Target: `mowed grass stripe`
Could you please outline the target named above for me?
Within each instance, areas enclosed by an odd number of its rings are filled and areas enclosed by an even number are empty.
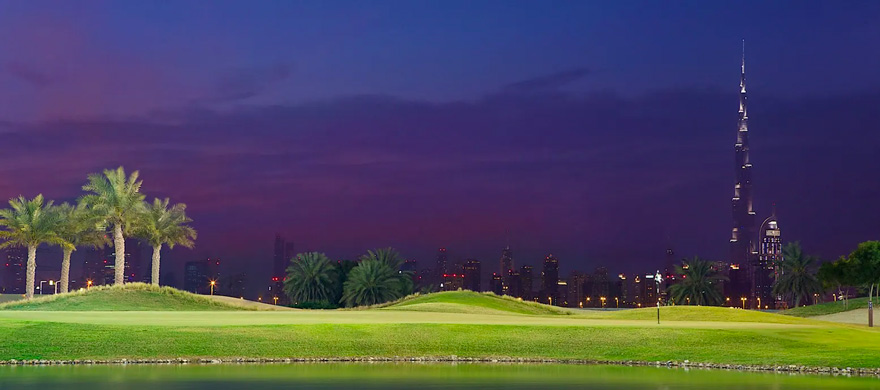
[[[696,321],[663,321],[658,325],[655,320],[623,319],[602,319],[574,316],[539,316],[417,312],[402,312],[378,310],[362,311],[334,311],[303,310],[291,312],[208,312],[134,311],[122,313],[93,311],[77,312],[0,311],[0,321],[27,321],[107,325],[180,326],[191,326],[206,327],[252,325],[299,325],[322,324],[383,324],[392,323],[511,325],[554,326],[620,326],[662,328],[676,327],[718,329],[743,328],[787,328],[834,325],[817,321],[803,320],[799,323]]]
[[[769,328],[708,329],[677,327],[669,328],[596,326],[546,326],[447,324],[338,324],[202,327],[176,327],[122,326],[44,322],[7,321],[0,321],[0,359],[77,359],[209,357],[221,358],[250,357],[458,356],[465,357],[506,357],[617,360],[684,360],[739,364],[797,364],[821,366],[880,367],[880,333],[856,328],[781,327]]]

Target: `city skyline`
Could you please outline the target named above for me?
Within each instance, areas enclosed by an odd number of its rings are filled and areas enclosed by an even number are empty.
[[[145,193],[185,203],[201,234],[195,250],[175,249],[162,261],[181,273],[185,262],[219,255],[233,272],[264,261],[268,270],[248,275],[252,281],[268,278],[273,258],[272,236],[277,233],[296,242],[298,251],[322,251],[334,258],[353,259],[367,249],[391,246],[423,264],[432,261],[438,246],[463,259],[479,259],[485,270],[496,269],[500,249],[509,243],[519,265],[539,266],[549,252],[560,258],[561,274],[613,264],[625,270],[650,269],[663,263],[666,249],[674,246],[677,260],[695,255],[722,261],[729,253],[730,145],[735,119],[737,73],[740,39],[748,40],[753,154],[758,167],[754,207],[763,218],[776,202],[787,242],[801,241],[807,251],[831,260],[879,234],[878,182],[869,180],[880,159],[874,152],[880,95],[879,57],[872,45],[880,31],[865,19],[877,6],[832,7],[819,15],[801,9],[799,21],[777,21],[780,5],[709,5],[698,10],[643,4],[655,14],[681,21],[685,32],[674,32],[638,16],[645,11],[621,4],[595,11],[588,5],[571,5],[541,12],[572,15],[549,22],[533,9],[512,15],[483,4],[459,16],[473,31],[466,41],[456,34],[436,36],[449,25],[426,8],[414,13],[405,6],[372,9],[368,16],[342,10],[334,19],[312,6],[262,5],[247,11],[297,20],[323,14],[324,25],[271,22],[231,39],[216,24],[188,24],[194,35],[219,37],[197,47],[184,39],[168,52],[143,44],[141,35],[179,33],[179,22],[164,17],[162,5],[110,5],[105,14],[87,12],[96,6],[84,1],[81,11],[59,2],[57,11],[40,11],[25,3],[0,5],[0,23],[12,31],[0,40],[0,113],[0,129],[8,143],[0,157],[0,198],[41,193],[59,201],[75,199],[85,174],[121,164],[142,171]],[[390,48],[422,48],[405,58],[347,50],[364,44],[361,39]],[[237,28],[251,26],[231,3],[210,11]],[[41,249],[40,269],[54,269],[61,259],[50,249]],[[718,30],[712,26],[728,26],[728,32],[685,40],[687,31]],[[312,28],[336,39],[313,43],[302,38]],[[275,48],[236,62],[252,46]],[[59,67],[45,53],[56,53],[68,67]],[[496,13],[506,15],[485,26],[478,24]],[[127,22],[141,17],[163,28]],[[83,259],[84,253],[74,253],[74,275]],[[199,49],[199,61],[180,53]],[[116,88],[143,90],[143,94],[120,93]],[[474,35],[486,46],[473,50]],[[101,100],[101,96],[118,96],[118,103]],[[392,30],[377,29],[372,17]],[[858,62],[845,53],[863,53]],[[210,55],[202,47],[222,48]]]

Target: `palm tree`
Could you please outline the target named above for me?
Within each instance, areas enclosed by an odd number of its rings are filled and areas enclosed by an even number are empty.
[[[287,277],[284,281],[284,291],[293,303],[315,302],[332,302],[335,288],[336,272],[336,267],[325,254],[317,252],[299,253],[291,261],[290,266],[286,269]]]
[[[344,287],[342,301],[346,306],[371,305],[385,302],[397,299],[401,297],[397,273],[385,263],[374,259],[367,259],[361,261],[350,273]]]
[[[411,272],[399,270],[403,261],[398,252],[391,248],[385,248],[369,252],[360,258],[360,262],[349,274],[344,286],[342,301],[346,306],[369,305],[391,301],[412,293],[413,287]]]
[[[69,280],[70,260],[72,253],[77,247],[86,246],[98,248],[102,247],[108,243],[106,231],[97,215],[83,205],[74,206],[65,203],[55,208],[59,218],[58,236],[71,245],[61,245],[63,252],[61,274],[59,282],[61,294],[69,291]]]
[[[153,248],[151,284],[159,285],[160,253],[163,245],[167,245],[171,250],[177,244],[191,249],[197,236],[196,230],[186,224],[193,221],[185,215],[186,204],[177,203],[169,208],[169,198],[162,200],[155,198],[153,204],[145,206],[146,211],[134,235],[145,239]]]
[[[811,256],[805,256],[798,242],[794,242],[786,245],[783,249],[783,259],[780,264],[781,273],[776,280],[773,287],[773,295],[782,296],[794,301],[794,307],[799,306],[802,299],[809,299],[815,294],[822,293],[822,285],[810,269],[817,259]]]
[[[705,305],[719,305],[723,303],[722,293],[720,291],[720,284],[727,278],[720,274],[710,261],[703,260],[698,257],[688,260],[683,260],[682,266],[676,266],[676,272],[683,277],[679,282],[673,285],[669,289],[669,293],[672,299],[676,302],[683,302],[688,301],[700,306]]]
[[[88,206],[102,218],[104,223],[112,228],[115,253],[115,272],[114,285],[123,285],[125,277],[124,269],[125,263],[125,233],[135,227],[144,213],[144,195],[139,192],[142,182],[138,180],[139,172],[135,171],[127,177],[122,166],[114,170],[104,170],[102,174],[89,174],[88,183],[83,186],[83,190],[91,193],[84,196],[80,199],[80,203]]]
[[[59,213],[53,211],[52,201],[45,202],[41,194],[30,200],[20,196],[9,201],[10,209],[0,210],[0,225],[6,229],[0,231],[0,238],[7,240],[0,244],[0,248],[15,246],[28,247],[28,259],[26,269],[26,299],[32,299],[34,294],[34,288],[36,264],[36,250],[39,245],[45,243],[61,245],[67,248],[71,244],[62,239],[57,233],[59,218]]]
[[[397,274],[398,291],[400,296],[405,296],[413,293],[414,287],[411,271],[404,271],[400,270],[405,261],[396,250],[390,247],[374,250],[368,250],[366,254],[361,257],[361,261],[368,259],[376,260],[385,264]]]

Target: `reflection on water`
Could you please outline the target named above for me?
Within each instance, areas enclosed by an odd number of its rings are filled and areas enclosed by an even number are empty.
[[[65,389],[69,390],[134,389],[210,389],[215,390],[238,389],[254,390],[287,388],[304,389],[475,389],[711,389],[716,390],[739,389],[880,389],[880,379],[737,372],[713,370],[691,370],[643,367],[572,365],[524,365],[383,363],[379,364],[280,364],[258,365],[158,365],[104,366],[0,366],[0,389]]]

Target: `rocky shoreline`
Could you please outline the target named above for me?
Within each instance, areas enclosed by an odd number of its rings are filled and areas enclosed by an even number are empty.
[[[453,356],[444,357],[331,357],[309,358],[207,358],[141,359],[113,359],[101,360],[97,359],[53,360],[0,360],[0,366],[52,366],[75,365],[145,365],[149,364],[170,365],[209,364],[267,364],[290,363],[503,363],[526,364],[564,364],[642,366],[690,369],[713,369],[735,371],[832,375],[880,377],[880,368],[822,367],[795,365],[757,365],[702,363],[683,361],[636,361],[632,360],[622,361],[600,360],[513,358],[500,357],[488,358],[473,358]]]

